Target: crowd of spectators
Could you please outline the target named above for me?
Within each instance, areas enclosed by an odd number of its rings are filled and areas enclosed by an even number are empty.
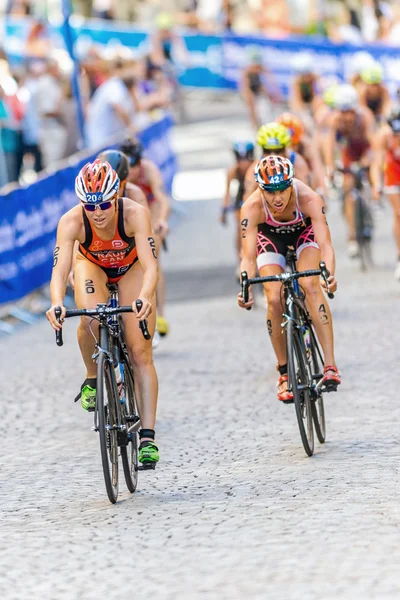
[[[154,28],[148,53],[144,56],[122,46],[112,49],[90,43],[81,56],[79,82],[86,128],[86,147],[96,148],[107,142],[110,137],[129,131],[135,132],[156,118],[177,99],[177,74],[170,71],[171,63],[167,56],[171,45],[180,55],[179,62],[184,66],[186,47],[178,31],[186,29],[205,32],[217,32],[228,29],[241,33],[245,31],[282,39],[296,34],[326,36],[333,41],[353,44],[374,43],[400,44],[400,6],[397,0],[184,0],[145,0],[135,3],[125,0],[73,0],[74,12],[109,20],[124,17]],[[4,52],[0,54],[0,184],[21,180],[21,174],[46,168],[84,147],[77,123],[75,99],[71,89],[72,63],[61,42],[54,40],[45,20],[33,19],[25,41],[22,63],[10,65]],[[32,15],[38,3],[27,0],[13,0],[12,13],[19,16]],[[157,22],[161,5],[164,19],[171,19],[168,27]]]
[[[73,11],[84,16],[110,20],[133,21],[147,25],[151,24],[159,10],[167,11],[174,15],[176,23],[191,29],[206,32],[219,32],[223,30],[231,30],[241,33],[262,33],[272,37],[283,38],[295,34],[323,35],[335,41],[354,43],[381,41],[397,45],[398,33],[400,25],[400,8],[398,0],[142,0],[135,2],[128,0],[72,0]],[[11,12],[15,15],[25,15],[34,14],[40,3],[32,0],[13,0]]]
[[[111,49],[91,44],[85,51],[80,63],[79,84],[85,123],[85,140],[81,139],[78,123],[76,102],[71,87],[72,62],[64,49],[59,48],[48,32],[44,23],[34,21],[27,36],[24,60],[16,65],[10,64],[4,52],[0,53],[0,187],[8,183],[24,180],[24,172],[32,178],[33,173],[52,166],[58,161],[83,148],[97,149],[113,138],[132,132],[136,132],[162,116],[163,112],[171,108],[174,92],[172,79],[151,54],[137,56],[130,50],[122,46]]]

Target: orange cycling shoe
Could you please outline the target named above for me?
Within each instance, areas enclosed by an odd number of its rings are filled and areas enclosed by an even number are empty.
[[[279,401],[281,401],[285,403],[292,403],[293,401],[293,393],[287,389],[288,379],[288,375],[286,374],[284,375],[280,375],[277,385],[278,391],[277,396]],[[283,389],[280,388],[285,388]]]
[[[336,366],[332,365],[328,365],[324,367],[324,375],[322,381],[322,385],[326,390],[328,392],[333,391],[337,391],[337,387],[341,384],[341,376]]]

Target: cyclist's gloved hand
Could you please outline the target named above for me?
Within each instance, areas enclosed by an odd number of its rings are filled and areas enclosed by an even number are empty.
[[[148,318],[152,313],[152,305],[150,301],[146,298],[142,296],[141,295],[139,299],[140,299],[142,303],[142,307],[139,313],[137,310],[136,303],[137,302],[133,302],[132,307],[134,314],[135,312],[136,318],[140,321],[141,321]]]
[[[332,275],[330,275],[328,279],[328,283],[329,289],[327,287],[324,279],[322,277],[321,280],[321,285],[323,289],[326,293],[330,292],[331,293],[335,293],[337,289],[337,282],[336,278]]]
[[[238,303],[239,307],[244,308],[248,308],[254,305],[254,297],[251,290],[249,290],[249,295],[248,302],[246,303],[243,302],[243,298],[241,293],[238,294]]]
[[[46,312],[46,316],[52,327],[56,330],[61,330],[62,326],[62,323],[65,317],[66,312],[66,308],[64,306],[60,305],[54,305],[50,307],[50,309]],[[61,308],[61,322],[58,322],[58,321],[55,314],[55,309],[57,308]]]

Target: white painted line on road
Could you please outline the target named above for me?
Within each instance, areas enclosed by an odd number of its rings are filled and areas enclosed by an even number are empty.
[[[226,178],[226,169],[214,169],[191,171],[187,171],[179,173],[175,176],[173,186],[173,197],[179,201],[194,201],[211,200],[217,198],[222,198],[225,192]]]

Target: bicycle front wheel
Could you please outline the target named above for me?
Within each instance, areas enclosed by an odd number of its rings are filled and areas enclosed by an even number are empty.
[[[116,503],[118,496],[118,444],[117,429],[118,425],[115,394],[112,383],[111,370],[111,366],[104,352],[101,352],[98,359],[97,374],[97,386],[96,399],[100,445],[104,479],[108,497],[111,503]]]
[[[121,456],[126,484],[128,489],[131,493],[135,492],[138,480],[138,433],[136,428],[128,434],[128,440],[127,445],[121,447]],[[125,385],[125,391],[123,411],[123,419],[128,430],[137,424],[140,420],[138,414],[136,399],[135,394],[133,377],[129,366],[124,361]]]
[[[295,322],[290,319],[287,324],[287,343],[288,373],[289,385],[293,394],[298,424],[303,445],[305,451],[308,456],[312,456],[314,449],[314,435],[312,414],[309,383],[306,365],[306,358],[303,352],[303,344],[301,343],[299,331]]]
[[[321,444],[325,442],[326,436],[325,414],[323,396],[322,391],[318,388],[314,388],[311,403],[312,414],[313,418],[315,431],[318,439]],[[307,325],[310,331],[310,350],[311,354],[309,362],[314,384],[317,384],[323,378],[323,363],[322,354],[312,325],[309,322]]]

